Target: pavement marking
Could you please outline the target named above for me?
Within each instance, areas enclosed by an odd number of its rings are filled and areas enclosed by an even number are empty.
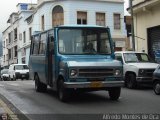
[[[7,114],[8,114],[11,119],[12,120],[19,120],[17,116],[17,115],[14,114],[8,107],[6,103],[4,103],[0,98],[0,107],[2,107],[6,113]]]

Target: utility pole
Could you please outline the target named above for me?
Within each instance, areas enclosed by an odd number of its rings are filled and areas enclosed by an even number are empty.
[[[133,8],[132,1],[134,0],[130,0],[130,4],[131,16],[132,24],[131,22],[131,26],[132,40],[132,45],[133,43],[132,47],[133,45],[133,49],[135,52],[135,40],[134,27],[134,23],[133,12]]]

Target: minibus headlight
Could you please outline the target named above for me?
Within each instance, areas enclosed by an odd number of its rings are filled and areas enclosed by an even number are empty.
[[[73,77],[77,75],[77,70],[73,69],[71,70],[70,71],[70,76]]]
[[[115,76],[117,76],[121,75],[121,70],[117,69],[115,71]]]

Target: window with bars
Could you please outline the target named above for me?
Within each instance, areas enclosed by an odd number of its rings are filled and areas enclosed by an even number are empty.
[[[29,30],[29,37],[31,41],[32,33],[32,27],[30,27]]]
[[[79,11],[77,13],[77,24],[87,24],[87,12],[83,12]]]
[[[119,30],[121,28],[120,25],[120,14],[116,13],[114,15],[114,28],[115,30]]]
[[[11,58],[11,49],[8,49],[8,56],[10,60]]]
[[[23,41],[25,44],[26,40],[26,32],[24,30],[23,35]]]
[[[45,15],[41,16],[41,30],[44,31],[44,16]]]
[[[14,49],[14,57],[17,57],[17,46],[15,46]]]
[[[14,40],[17,40],[17,28],[15,28],[14,31]]]
[[[96,25],[103,26],[105,26],[105,13],[96,13]]]
[[[9,44],[10,42],[11,44],[11,33],[8,33]]]

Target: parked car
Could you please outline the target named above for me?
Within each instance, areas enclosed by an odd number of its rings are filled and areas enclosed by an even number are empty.
[[[1,70],[1,79],[2,81],[6,81],[10,79],[9,78],[8,69],[5,69]]]
[[[121,61],[123,65],[123,74],[125,82],[125,86],[129,88],[136,88],[138,84],[146,83],[151,84],[152,82],[153,73],[158,65],[158,64],[151,60],[151,59],[146,53],[130,51],[123,51],[119,52],[115,52],[115,57],[116,59]]]
[[[156,69],[153,74],[153,89],[155,93],[155,94],[160,95],[160,64]]]
[[[23,79],[21,80],[25,79],[29,79],[29,69],[27,64],[13,64],[9,66],[9,73],[8,71],[9,75],[9,78],[10,80]]]

